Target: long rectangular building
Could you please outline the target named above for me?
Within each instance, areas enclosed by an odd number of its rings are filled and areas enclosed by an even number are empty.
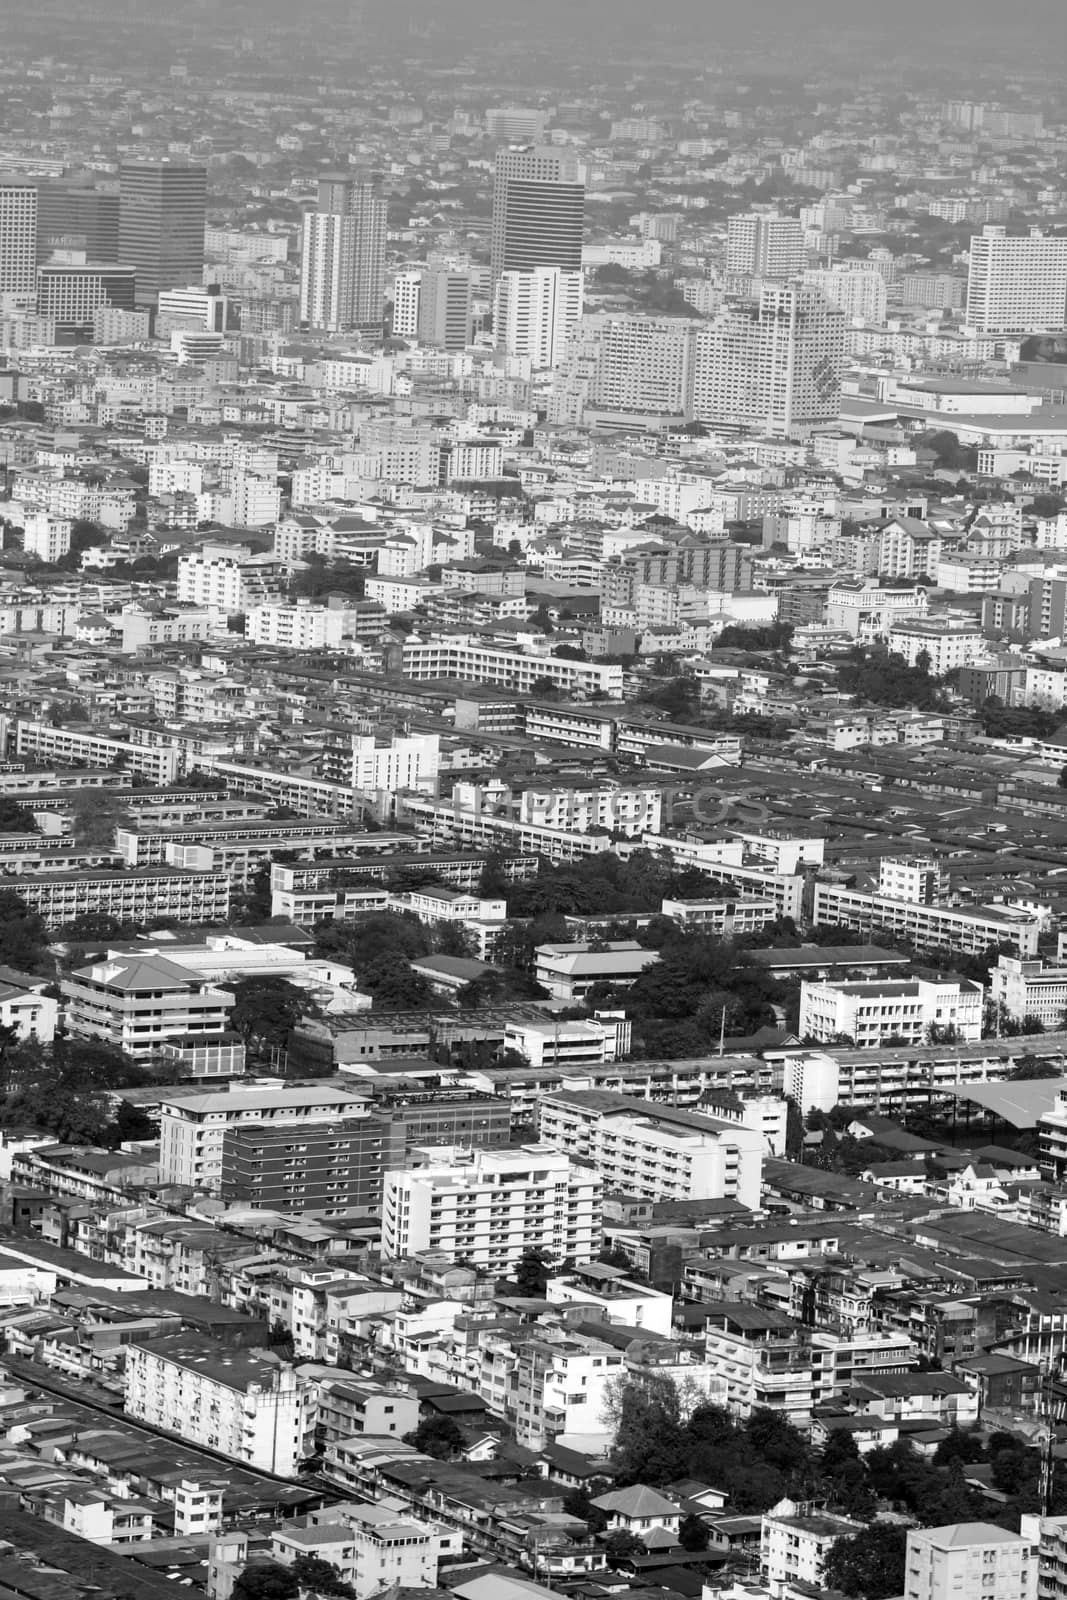
[[[814,925],[836,924],[856,928],[870,935],[899,936],[922,949],[943,948],[969,954],[980,954],[993,945],[1009,943],[1020,957],[1036,957],[1042,921],[1031,913],[991,907],[970,911],[933,904],[921,904],[825,883],[815,883],[811,919]]]
[[[620,700],[623,695],[623,671],[621,666],[564,660],[553,656],[525,655],[515,650],[489,647],[473,643],[464,637],[444,637],[428,640],[410,640],[403,646],[402,671],[406,677],[421,680],[455,680],[488,684],[526,695],[547,684],[568,693],[603,693],[608,699]]]
[[[126,868],[85,872],[22,874],[17,881],[18,893],[32,910],[38,911],[49,928],[56,928],[86,914],[105,914],[119,921],[150,925],[160,918],[190,923],[222,923],[228,919],[230,908],[230,881],[224,874],[162,867],[136,870]]]
[[[543,1097],[538,1108],[539,1139],[591,1162],[603,1178],[606,1189],[656,1201],[707,1198],[732,1198],[754,1210],[759,1207],[764,1138],[758,1130],[666,1106],[654,1106],[625,1095],[594,1090],[561,1092]]]

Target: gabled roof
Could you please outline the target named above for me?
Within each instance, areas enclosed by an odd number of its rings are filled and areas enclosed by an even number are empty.
[[[677,1501],[668,1498],[649,1486],[639,1484],[596,1497],[591,1503],[605,1512],[614,1512],[625,1517],[644,1517],[677,1515],[681,1509]]]

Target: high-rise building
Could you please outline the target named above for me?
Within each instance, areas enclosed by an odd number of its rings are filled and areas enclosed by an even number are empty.
[[[397,272],[393,281],[393,304],[391,330],[396,337],[417,339],[419,332],[419,321],[421,302],[423,273],[420,269]]]
[[[770,213],[737,214],[729,219],[727,233],[726,270],[732,273],[765,278],[789,278],[802,271],[805,265],[804,231],[799,219]]]
[[[136,270],[138,305],[155,306],[160,291],[199,282],[204,270],[207,169],[168,162],[127,162],[120,167],[119,259]]]
[[[385,292],[386,203],[372,184],[346,175],[329,174],[320,179],[316,209],[305,213],[302,244],[300,299],[300,320],[313,327],[337,331],[355,328],[381,329],[383,319]]]
[[[494,327],[497,348],[508,356],[528,358],[534,369],[550,369],[556,366],[582,315],[584,282],[582,272],[566,272],[557,268],[541,267],[530,272],[504,271],[497,282],[494,306]]]
[[[804,270],[802,281],[822,293],[830,304],[850,318],[860,318],[869,323],[881,324],[885,321],[888,291],[885,279],[882,274],[870,267],[838,265],[831,269]]]
[[[1067,237],[1045,237],[1036,228],[1024,236],[1009,236],[1002,226],[986,226],[981,235],[971,238],[966,308],[966,323],[980,333],[1009,335],[1062,330],[1067,324]]]
[[[107,191],[82,183],[59,180],[41,180],[38,186],[37,260],[39,264],[48,261],[56,250],[83,250],[88,263],[111,263],[120,260],[120,198],[117,190]]]
[[[1016,1534],[999,1526],[979,1521],[908,1530],[904,1592],[907,1600],[1036,1600],[1038,1592],[1039,1546],[1029,1535]]]
[[[701,327],[697,340],[692,389],[692,415],[701,422],[719,425],[740,424],[782,438],[837,419],[845,357],[846,318],[816,290],[803,284],[763,288],[758,308],[730,307]]]
[[[430,269],[422,274],[419,303],[418,336],[419,343],[449,351],[464,350],[470,342],[472,318],[472,287],[469,273],[442,269]]]
[[[38,204],[37,183],[13,178],[0,178],[0,294],[32,295],[35,291]]]
[[[487,109],[485,115],[486,132],[491,137],[511,141],[537,141],[543,137],[547,116],[546,112],[537,108],[499,107]]]
[[[492,277],[495,281],[503,271],[531,271],[538,267],[557,267],[568,272],[580,270],[585,213],[586,170],[573,151],[551,147],[500,150],[497,154],[494,185],[491,242]]]
[[[625,316],[610,319],[600,333],[598,366],[593,398],[594,405],[613,412],[631,412],[687,419],[691,416],[695,353],[702,323],[679,316],[654,317]]]

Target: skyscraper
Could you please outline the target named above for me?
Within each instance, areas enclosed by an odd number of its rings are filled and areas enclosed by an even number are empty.
[[[35,182],[0,177],[0,294],[34,294],[36,286],[37,187]]]
[[[846,317],[812,287],[795,285],[764,286],[758,308],[729,307],[701,327],[696,342],[692,389],[692,415],[702,423],[740,425],[760,429],[773,436],[787,437],[838,417],[841,379],[845,361]]]
[[[728,219],[726,268],[728,272],[751,276],[789,279],[805,267],[805,251],[803,230],[799,219],[769,213],[738,214]]]
[[[83,183],[60,180],[41,180],[38,186],[37,262],[41,264],[48,261],[56,249],[82,249],[89,263],[113,263],[119,260],[120,242],[120,198],[117,191],[105,191]]]
[[[136,269],[138,305],[155,306],[160,291],[199,282],[203,274],[206,209],[206,168],[166,162],[127,162],[120,167],[119,260]]]
[[[506,355],[528,358],[535,370],[555,368],[574,331],[583,310],[583,273],[540,267],[531,272],[504,271],[497,282],[494,306],[494,328],[497,348]]]
[[[642,413],[681,419],[691,417],[693,376],[697,339],[703,325],[698,321],[676,316],[626,316],[609,318],[601,331],[597,374],[593,398],[596,405],[612,412]]]
[[[386,202],[371,184],[343,174],[329,174],[320,179],[316,210],[305,212],[302,239],[300,309],[301,320],[310,326],[335,331],[357,328],[380,329],[383,321],[385,286]]]
[[[1062,330],[1067,324],[1067,237],[1045,237],[1035,228],[1026,236],[1009,236],[1002,226],[986,226],[981,235],[971,238],[966,310],[967,323],[978,332],[992,334],[1020,334]]]
[[[491,243],[492,276],[494,281],[506,270],[529,272],[541,266],[571,271],[580,270],[585,211],[585,169],[574,152],[552,147],[504,150],[497,152],[494,186]]]

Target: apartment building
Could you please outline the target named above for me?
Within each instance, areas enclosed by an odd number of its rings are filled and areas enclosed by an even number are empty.
[[[992,944],[1008,943],[1014,947],[1015,953],[1024,958],[1036,957],[1042,920],[1030,912],[1004,907],[985,907],[971,912],[938,905],[915,904],[883,895],[819,882],[815,883],[812,923],[842,924],[863,931],[869,935],[901,936],[921,949],[944,948],[979,955]]]
[[[29,907],[39,913],[49,928],[57,928],[82,916],[97,913],[112,916],[118,921],[150,926],[162,919],[198,924],[226,922],[230,913],[230,881],[222,874],[175,868],[24,874],[19,878],[19,892]]]
[[[942,982],[914,979],[843,983],[802,981],[798,1030],[801,1038],[827,1043],[847,1037],[861,1047],[876,1048],[886,1040],[919,1044],[929,1038],[933,1030],[954,1030],[954,1035],[969,1042],[982,1038],[983,986],[973,982]]]
[[[1067,963],[1061,957],[1052,962],[1042,959],[1024,960],[1014,956],[1001,955],[990,973],[990,1001],[1000,1014],[1001,1010],[1014,1021],[1022,1022],[1024,1018],[1036,1018],[1046,1030],[1056,1031],[1062,1029],[1067,1018]]]
[[[316,1124],[333,1124],[346,1114],[358,1115],[364,1104],[363,1096],[328,1087],[288,1088],[280,1085],[277,1089],[234,1088],[226,1092],[201,1094],[163,1093],[160,1104],[160,1175],[163,1182],[216,1190],[221,1183],[224,1139],[228,1129],[251,1124],[292,1128],[295,1136],[301,1128]]]
[[[369,1600],[383,1591],[435,1589],[442,1545],[448,1546],[459,1537],[447,1535],[444,1530],[402,1514],[388,1506],[347,1502],[312,1513],[305,1523],[286,1524],[272,1533],[271,1556],[285,1566],[302,1556],[327,1561],[353,1589],[357,1600]]]
[[[514,650],[477,645],[460,637],[442,637],[435,639],[408,639],[403,648],[401,669],[404,676],[417,680],[463,680],[511,690],[519,694],[530,694],[545,683],[564,692],[585,695],[596,692],[616,701],[623,697],[623,672],[621,666],[569,661],[549,655],[526,655]]]
[[[236,1462],[287,1477],[295,1477],[304,1454],[305,1435],[314,1400],[313,1389],[292,1369],[264,1351],[220,1351],[215,1342],[201,1344],[181,1334],[146,1343],[130,1343],[126,1352],[124,1406],[127,1415],[189,1442],[215,1449]]]
[[[143,957],[112,959],[74,970],[61,981],[68,1029],[78,1036],[102,1039],[139,1061],[155,1055],[163,1043],[178,1041],[219,1042],[229,1029],[234,993],[200,978],[162,956],[153,954]]]
[[[763,1576],[773,1594],[783,1594],[786,1585],[806,1584],[825,1589],[825,1564],[827,1556],[839,1540],[852,1537],[865,1529],[866,1523],[826,1512],[822,1507],[784,1499],[761,1518],[760,1564]]]
[[[968,1522],[939,1527],[908,1530],[904,1600],[995,1600],[1037,1600],[1039,1574],[1039,1543],[1027,1533],[1016,1534],[990,1523]]]
[[[527,1249],[540,1248],[551,1260],[593,1260],[600,1249],[602,1180],[589,1164],[563,1153],[563,1145],[537,1144],[506,1150],[476,1150],[466,1159],[457,1161],[450,1147],[424,1166],[404,1171],[390,1171],[385,1175],[382,1223],[382,1255],[385,1260],[403,1258],[423,1250],[443,1250],[454,1258],[502,1275],[510,1272]]]
[[[651,1200],[734,1199],[754,1210],[759,1206],[764,1142],[760,1131],[666,1106],[650,1106],[629,1096],[601,1090],[555,1092],[542,1098],[538,1107],[538,1137],[593,1164],[608,1189]]]
[[[19,718],[15,730],[15,753],[21,758],[30,759],[44,766],[81,766],[98,769],[120,765],[131,774],[138,774],[155,786],[166,787],[174,784],[179,772],[179,753],[172,744],[135,744],[123,738],[99,733],[80,725],[76,727],[56,726],[39,720]]]

